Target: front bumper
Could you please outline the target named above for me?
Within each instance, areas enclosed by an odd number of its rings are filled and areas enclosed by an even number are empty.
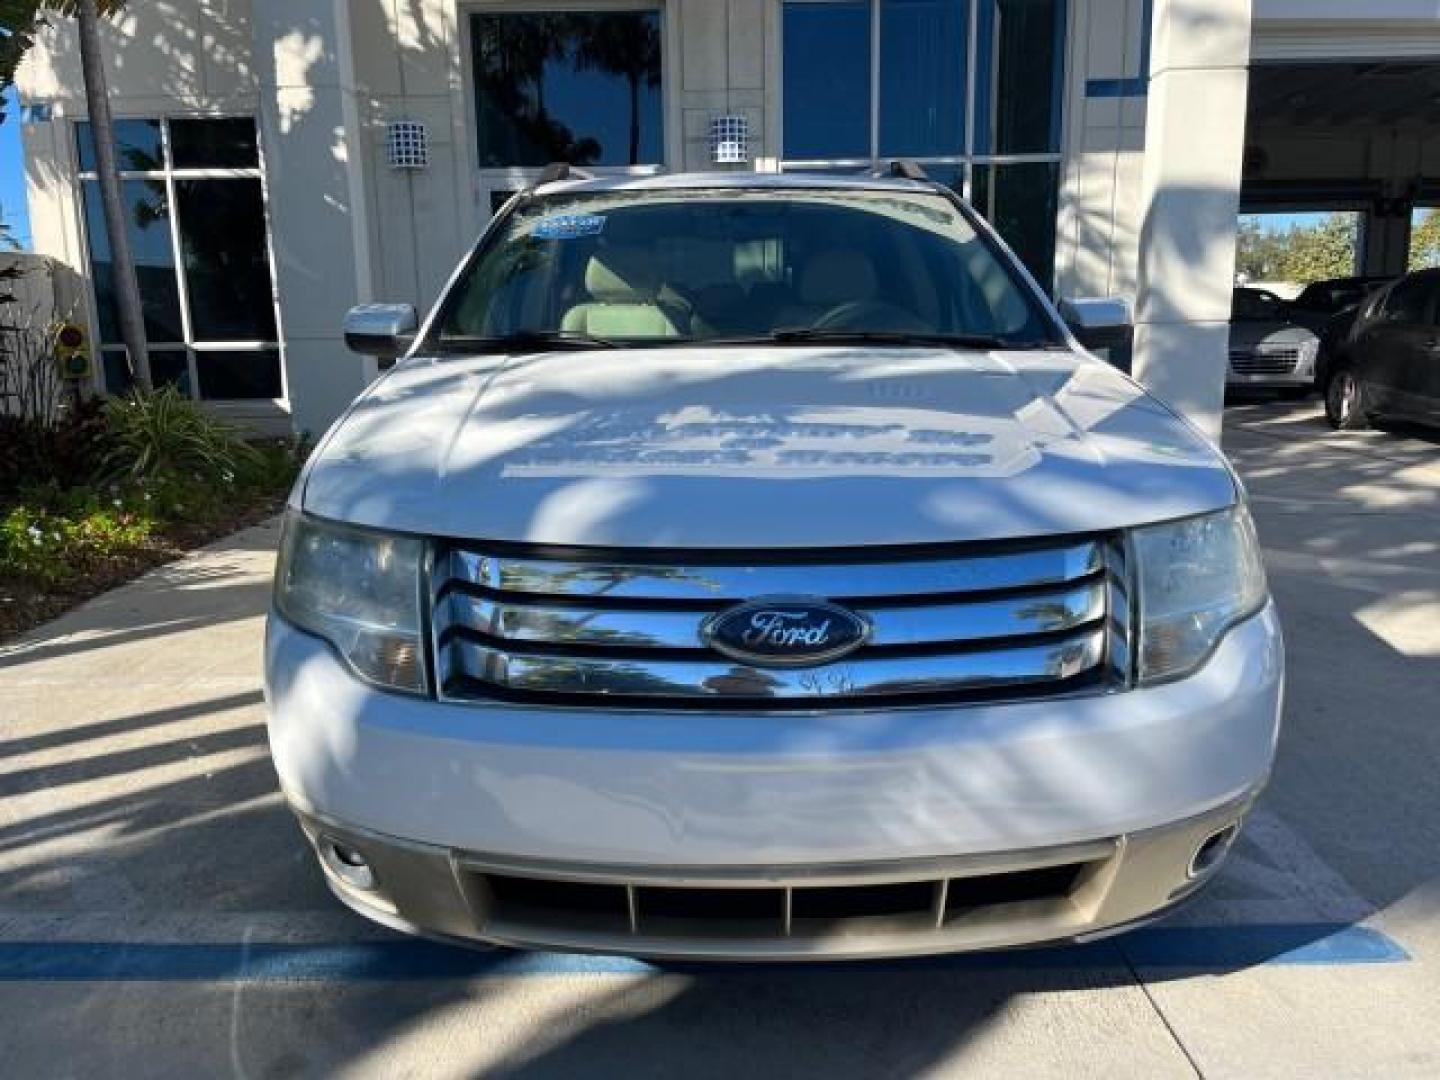
[[[897,955],[1081,937],[1146,917],[1194,889],[1189,864],[1202,840],[1238,821],[1268,774],[1278,729],[1284,656],[1273,607],[1231,630],[1204,668],[1180,682],[1121,693],[944,708],[819,713],[684,714],[442,703],[378,692],[356,681],[325,644],[271,616],[266,653],[271,746],[283,788],[310,835],[356,848],[373,867],[377,888],[356,890],[322,857],[334,887],[349,904],[390,924],[446,936],[568,948],[700,957]],[[1004,903],[938,904],[930,926],[915,903],[878,913],[859,905],[859,923],[831,914],[797,929],[790,907],[803,887],[905,884],[912,902],[924,884],[970,895],[958,882],[994,878]],[[780,927],[676,920],[645,923],[646,889],[668,902],[685,887],[772,891],[782,906]],[[563,912],[505,902],[488,884],[492,878],[580,882],[621,890],[629,910]],[[999,879],[1058,866],[1074,868],[1070,879],[1008,878],[1037,885],[1021,895]]]
[[[1288,373],[1270,374],[1241,374],[1227,370],[1226,385],[1233,387],[1257,387],[1296,388],[1312,386],[1315,380],[1313,365],[1302,370],[1296,370]]]

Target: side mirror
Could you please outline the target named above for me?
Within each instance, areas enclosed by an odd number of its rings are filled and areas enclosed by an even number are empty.
[[[369,304],[353,307],[346,315],[343,324],[345,342],[348,348],[357,353],[393,360],[406,352],[418,327],[418,316],[414,306],[407,304]]]
[[[1120,297],[1105,298],[1076,298],[1061,300],[1060,313],[1077,340],[1087,349],[1098,350],[1120,349],[1130,345],[1133,334],[1133,322],[1129,301]]]

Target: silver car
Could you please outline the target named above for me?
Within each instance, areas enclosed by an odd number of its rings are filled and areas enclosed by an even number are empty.
[[[1266,387],[1292,390],[1299,394],[1307,393],[1313,385],[1320,338],[1314,331],[1291,318],[1288,304],[1274,293],[1259,288],[1241,287],[1234,290],[1228,355],[1227,386]]]

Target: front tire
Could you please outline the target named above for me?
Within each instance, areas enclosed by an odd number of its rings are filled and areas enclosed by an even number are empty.
[[[1325,413],[1330,426],[1337,430],[1364,430],[1370,426],[1370,419],[1366,407],[1366,395],[1364,383],[1352,368],[1343,368],[1331,374],[1325,393]]]

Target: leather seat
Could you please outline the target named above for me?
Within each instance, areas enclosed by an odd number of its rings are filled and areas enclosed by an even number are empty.
[[[589,300],[571,307],[563,316],[561,327],[564,331],[603,337],[630,338],[655,338],[685,336],[689,332],[687,315],[681,306],[663,301],[652,258],[647,250],[610,245],[596,252],[587,262],[584,281]]]

